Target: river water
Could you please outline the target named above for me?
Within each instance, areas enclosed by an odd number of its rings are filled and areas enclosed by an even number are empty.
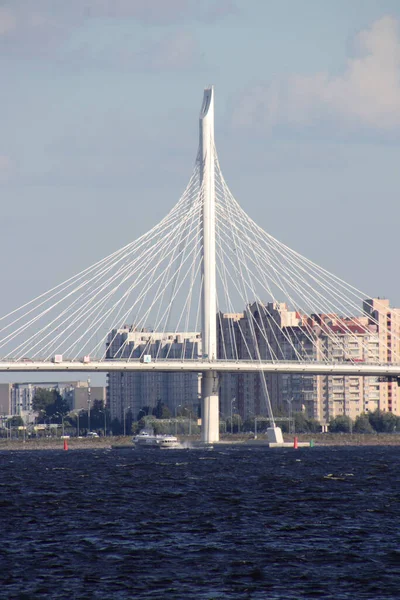
[[[270,449],[238,446],[212,450],[163,450],[0,451],[0,597],[7,599],[54,598],[111,600],[132,598],[171,599],[294,599],[396,599],[400,593],[400,447]]]

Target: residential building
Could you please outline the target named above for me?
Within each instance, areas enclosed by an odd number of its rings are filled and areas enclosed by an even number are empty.
[[[369,321],[373,320],[378,322],[378,343],[375,352],[375,358],[379,355],[379,362],[400,362],[400,308],[391,308],[388,299],[376,298],[365,300],[363,304],[363,310]],[[392,412],[396,414],[400,414],[400,405],[399,388],[396,380],[391,380],[390,379],[376,380],[373,383],[376,392],[379,385],[379,399],[375,406],[383,411]]]
[[[6,414],[9,416],[19,415],[27,422],[33,422],[36,416],[33,410],[33,400],[38,389],[55,390],[67,401],[71,410],[82,408],[88,408],[89,398],[92,404],[95,399],[106,401],[106,391],[104,386],[95,386],[90,388],[90,396],[88,389],[88,381],[77,381],[75,382],[29,382],[6,384],[0,384],[0,414]]]
[[[387,300],[371,299],[364,302],[363,315],[355,317],[344,317],[334,314],[324,314],[302,315],[295,311],[289,311],[285,303],[252,304],[242,313],[222,313],[218,316],[219,330],[219,356],[234,360],[246,359],[279,360],[290,360],[374,362],[398,362],[400,355],[400,309],[391,309]],[[266,395],[268,395],[275,413],[303,412],[310,418],[314,418],[325,424],[338,415],[346,415],[354,420],[361,413],[379,409],[400,414],[397,381],[379,381],[377,377],[341,376],[319,376],[295,374],[260,374],[243,373],[224,375],[221,379],[220,405],[222,413],[228,416],[232,405],[245,419],[254,415],[267,415]],[[261,383],[265,377],[266,387]]]
[[[11,414],[11,406],[10,402],[11,396],[10,392],[11,388],[11,384],[7,383],[0,383],[0,416],[4,417]]]
[[[306,315],[290,310],[285,303],[250,304],[242,313],[221,313],[217,314],[218,340],[218,357],[227,360],[297,360],[347,362],[398,362],[400,357],[400,309],[391,308],[388,300],[370,299],[364,301],[362,314],[357,316],[342,316],[335,314],[318,314]],[[383,380],[373,377],[295,374],[257,374],[243,373],[225,373],[220,376],[220,413],[227,418],[232,412],[239,413],[244,419],[259,415],[267,416],[267,395],[275,413],[288,416],[290,412],[304,412],[307,416],[327,425],[336,416],[346,415],[353,419],[362,413],[379,409],[400,414],[400,405],[397,381]],[[108,375],[108,402],[112,417],[122,420],[125,410],[131,410],[135,418],[143,406],[154,406],[161,399],[174,413],[180,405],[197,405],[200,397],[200,379],[197,374],[183,373],[163,373],[113,372]],[[147,354],[154,358],[169,358],[180,359],[201,356],[201,335],[197,332],[181,333],[157,333],[143,329],[137,331],[133,325],[110,332],[107,344],[107,359],[139,358]]]
[[[107,379],[107,401],[112,419],[116,418],[122,422],[127,411],[131,411],[135,420],[144,406],[155,407],[160,400],[169,407],[173,416],[179,407],[190,406],[196,408],[199,402],[199,392],[200,379],[197,373],[127,372],[108,372]],[[106,358],[115,360],[128,358],[139,359],[145,355],[151,356],[152,360],[159,358],[166,358],[180,360],[191,358],[197,358],[201,356],[201,335],[195,331],[184,334],[173,332],[162,332],[158,333],[144,329],[137,330],[134,326],[127,325],[122,328],[111,331],[108,337]]]

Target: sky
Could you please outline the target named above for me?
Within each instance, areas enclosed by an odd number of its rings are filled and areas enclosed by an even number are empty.
[[[0,0],[0,201],[1,205],[0,236],[1,275],[0,316],[139,237],[158,222],[178,200],[192,172],[198,146],[198,118],[205,86],[215,85],[216,111],[215,137],[221,167],[230,189],[245,211],[268,233],[371,296],[389,297],[394,306],[400,306],[400,286],[397,269],[400,204],[398,200],[400,151],[400,2],[394,0],[151,0]]]

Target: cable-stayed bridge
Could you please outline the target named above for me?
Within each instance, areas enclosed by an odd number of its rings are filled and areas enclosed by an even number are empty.
[[[0,372],[114,372],[193,372],[202,374],[202,436],[205,443],[219,440],[219,379],[226,373],[260,373],[261,389],[272,424],[271,439],[279,439],[279,432],[274,423],[266,374],[352,375],[400,378],[398,322],[400,315],[381,312],[378,305],[365,302],[368,296],[280,242],[260,228],[242,209],[231,193],[223,177],[214,143],[214,92],[212,87],[205,90],[200,116],[200,144],[193,171],[187,186],[178,202],[162,221],[138,239],[0,318]]]

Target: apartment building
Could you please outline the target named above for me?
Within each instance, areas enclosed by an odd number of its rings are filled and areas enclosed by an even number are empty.
[[[218,318],[219,328],[219,356],[230,359],[297,360],[372,362],[394,362],[400,359],[400,309],[391,309],[388,300],[372,299],[364,302],[362,315],[355,317],[345,317],[334,314],[315,314],[308,316],[289,310],[285,303],[252,304],[242,313],[221,313]],[[346,415],[353,419],[362,413],[379,409],[400,414],[397,381],[379,381],[377,377],[339,376],[319,376],[295,374],[279,375],[271,374],[259,375],[243,373],[222,376],[220,394],[221,412],[228,416],[232,406],[245,418],[259,414],[266,415],[266,395],[269,396],[274,412],[286,413],[303,411],[309,418],[314,418],[325,424],[338,415]],[[266,386],[262,385],[261,377],[265,378]]]
[[[90,387],[89,381],[77,381],[73,382],[29,382],[0,384],[0,413],[9,416],[19,415],[23,418],[25,422],[34,422],[36,414],[33,410],[33,400],[38,389],[55,390],[67,401],[71,410],[82,408],[88,408],[89,400],[92,404],[95,399],[105,401],[106,397],[106,391],[104,386],[98,386]]]
[[[335,314],[320,314],[304,315],[289,309],[286,303],[251,304],[241,313],[218,313],[217,318],[218,342],[218,357],[227,360],[289,360],[373,362],[399,362],[400,352],[400,309],[391,308],[388,300],[370,299],[363,303],[362,314],[355,316],[342,316]],[[400,408],[397,381],[379,381],[377,377],[341,376],[318,376],[302,374],[279,374],[225,373],[220,376],[220,411],[225,417],[237,412],[245,419],[257,415],[267,415],[267,395],[275,413],[303,412],[310,418],[315,418],[324,425],[337,416],[346,415],[353,419],[362,413],[379,409],[400,414]],[[181,373],[122,373],[108,374],[108,402],[113,418],[123,419],[124,411],[130,409],[135,417],[143,406],[155,406],[159,399],[168,405],[172,413],[181,405],[197,405],[200,397],[200,378],[197,374]],[[145,354],[158,358],[195,358],[201,356],[201,336],[198,332],[182,333],[157,333],[126,326],[109,334],[107,345],[107,359],[139,358]]]
[[[155,407],[159,400],[166,404],[174,416],[179,407],[188,406],[198,407],[200,393],[200,378],[196,373],[128,372],[110,372],[107,377],[107,401],[112,419],[117,418],[122,422],[127,411],[130,410],[136,419],[143,406]],[[139,359],[145,355],[151,356],[153,360],[159,358],[166,358],[178,360],[201,357],[201,335],[196,332],[190,332],[185,334],[166,332],[157,333],[143,329],[138,330],[133,326],[126,325],[122,328],[111,331],[107,340],[107,359]]]
[[[376,356],[379,356],[379,362],[400,362],[400,308],[392,308],[388,299],[376,298],[364,300],[363,307],[363,311],[369,321],[373,320],[378,322],[378,347],[376,351]],[[385,380],[377,381],[373,384],[379,388],[379,398],[378,405],[381,410],[400,414],[400,409],[399,388],[396,380]]]

